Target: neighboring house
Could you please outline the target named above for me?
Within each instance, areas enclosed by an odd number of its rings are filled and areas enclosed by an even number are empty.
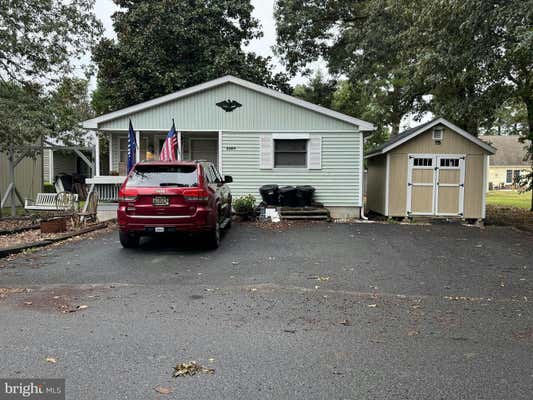
[[[490,189],[505,188],[509,188],[516,187],[516,178],[527,171],[531,171],[531,163],[525,160],[526,150],[525,148],[527,144],[518,142],[519,136],[504,136],[492,135],[490,136],[480,136],[480,139],[491,144],[498,149],[497,153],[489,158],[488,183]]]
[[[89,166],[74,152],[67,150],[61,150],[45,149],[43,155],[43,180],[47,183],[54,183],[56,176],[67,175],[78,175],[87,178],[91,177],[91,171]],[[85,155],[90,159],[90,153]]]
[[[486,174],[489,155],[495,154],[496,149],[481,140],[442,118],[437,118],[429,122],[405,131],[367,155],[368,169],[367,208],[383,215],[393,217],[408,217],[416,215],[457,217],[468,219],[485,219]]]
[[[362,204],[363,138],[364,132],[374,130],[372,124],[304,101],[232,76],[227,76],[82,122],[85,128],[98,131],[108,136],[110,145],[109,163],[112,176],[96,176],[87,182],[94,184],[102,199],[116,199],[118,186],[125,180],[128,143],[128,126],[130,118],[136,133],[138,146],[136,160],[145,160],[148,151],[158,157],[166,135],[174,119],[182,147],[183,159],[205,159],[217,164],[222,174],[232,175],[234,182],[230,185],[235,198],[251,193],[259,198],[258,188],[265,184],[292,185],[313,185],[316,189],[315,199],[329,208],[334,217],[359,217]],[[97,150],[96,165],[99,172],[100,155]]]
[[[21,160],[15,169],[15,180],[17,189],[23,199],[28,198],[35,198],[36,194],[42,191],[42,160],[40,155],[33,158],[27,157]],[[6,206],[10,204],[9,200],[5,199],[5,194],[10,183],[9,164],[8,154],[0,151],[0,198],[7,201],[2,201],[2,206]]]

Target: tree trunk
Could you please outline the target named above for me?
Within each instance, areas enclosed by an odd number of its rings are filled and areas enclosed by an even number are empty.
[[[528,134],[527,138],[529,141],[529,146],[528,150],[532,169],[530,177],[529,187],[531,190],[532,195],[531,200],[531,207],[529,210],[533,212],[533,98],[529,97],[525,97],[524,102],[526,103],[528,123]]]
[[[400,125],[402,117],[402,116],[397,114],[393,114],[391,117],[390,124],[391,122],[391,138],[398,136],[399,132]]]

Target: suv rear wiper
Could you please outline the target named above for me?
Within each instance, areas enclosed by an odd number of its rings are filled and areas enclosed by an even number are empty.
[[[159,184],[161,186],[168,186],[185,187],[190,187],[188,186],[190,185],[186,184],[171,182],[164,182]]]

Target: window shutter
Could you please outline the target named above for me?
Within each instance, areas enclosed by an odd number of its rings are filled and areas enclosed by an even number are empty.
[[[322,137],[311,137],[309,141],[308,154],[308,169],[322,169],[322,163],[321,165],[322,157]]]
[[[271,135],[260,135],[260,169],[273,169],[273,141]]]

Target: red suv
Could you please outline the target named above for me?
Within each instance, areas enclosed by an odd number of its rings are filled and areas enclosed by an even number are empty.
[[[233,182],[230,176],[222,177],[212,162],[202,161],[159,161],[157,162],[144,162],[136,164],[119,190],[119,205],[117,213],[119,228],[120,243],[126,248],[137,247],[141,236],[178,232],[203,233],[209,247],[214,248],[219,246],[221,229],[228,228],[231,224],[231,193],[227,183]]]

